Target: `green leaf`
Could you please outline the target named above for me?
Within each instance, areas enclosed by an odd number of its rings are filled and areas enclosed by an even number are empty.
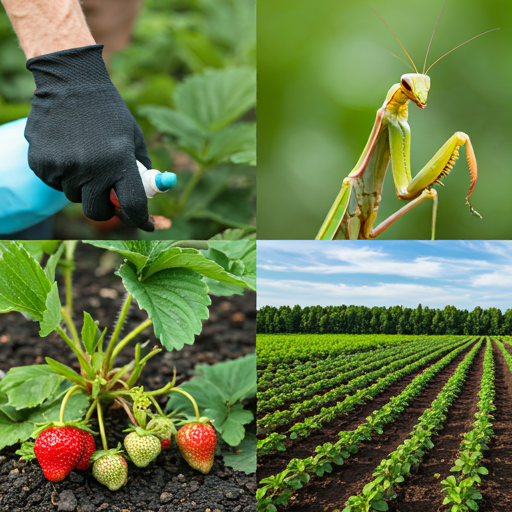
[[[243,295],[245,291],[245,288],[238,286],[225,284],[209,278],[204,278],[203,281],[207,284],[210,294],[221,296]]]
[[[238,123],[227,127],[215,133],[210,137],[207,149],[203,160],[208,163],[219,163],[229,158],[234,154],[246,151],[256,152],[256,123]]]
[[[46,337],[58,327],[62,319],[61,309],[61,305],[57,283],[58,282],[53,282],[51,290],[46,299],[46,309],[43,314],[43,318],[40,323],[40,330],[39,335],[42,337]]]
[[[253,220],[253,202],[252,198],[254,191],[252,185],[245,188],[230,188],[223,191],[215,199],[201,207],[196,207],[186,212],[185,218],[204,219],[209,219],[227,227],[245,229],[252,227],[249,225]]]
[[[233,154],[230,158],[233,163],[238,164],[246,164],[252,166],[257,166],[257,155],[256,150],[248,150],[250,151],[245,151]]]
[[[180,349],[186,344],[194,344],[194,335],[201,333],[202,320],[208,318],[208,311],[207,306],[211,303],[206,285],[202,282],[200,274],[185,268],[177,268],[162,270],[152,275],[143,281],[138,281],[134,267],[126,263],[115,273],[121,277],[126,288],[136,299],[140,307],[147,311],[153,323],[155,334],[167,350]]]
[[[51,284],[40,265],[29,254],[23,247],[12,241],[1,241],[0,246],[0,313],[14,310],[25,313],[36,319],[41,321],[46,310],[46,298],[51,289]]]
[[[489,473],[489,471],[484,467],[482,466],[478,468],[478,473],[484,475],[490,474]]]
[[[381,511],[388,511],[388,505],[386,501],[380,500],[382,501],[376,501],[372,503],[372,506],[374,510]]]
[[[17,423],[8,418],[4,413],[0,411],[0,450],[7,446],[10,446],[18,442],[23,442],[30,438],[31,433],[34,431],[34,423],[29,422]]]
[[[236,446],[245,438],[245,429],[242,425],[249,424],[254,418],[253,414],[247,410],[243,410],[242,404],[236,404],[231,407],[226,419],[222,425],[222,439],[231,446]]]
[[[140,115],[148,118],[149,122],[159,131],[172,136],[176,138],[181,146],[191,149],[195,153],[201,152],[204,148],[207,131],[192,118],[185,113],[161,106],[147,105],[139,108],[137,112]]]
[[[237,228],[233,229],[227,229],[222,232],[215,235],[209,240],[238,240],[250,238],[253,239],[255,236],[256,228],[251,226],[245,229],[241,229]]]
[[[74,383],[85,387],[87,385],[87,381],[83,377],[67,366],[63,364],[48,357],[45,357],[46,361],[51,369],[54,373],[61,376]]]
[[[249,355],[233,360],[223,362],[212,365],[197,365],[194,372],[205,378],[219,390],[223,397],[232,403],[254,397],[256,393],[256,354],[249,354]]]
[[[62,397],[61,395],[52,400],[47,402],[38,407],[31,410],[28,420],[33,423],[43,423],[53,421],[58,421],[60,414],[60,409],[62,401]],[[66,405],[64,417],[64,421],[69,421],[81,419],[83,417],[89,406],[89,400],[87,396],[81,393],[74,393],[69,399]]]
[[[209,241],[210,251],[210,257],[215,260],[215,256],[212,253],[213,250],[223,253],[230,261],[229,271],[235,275],[243,279],[244,281],[251,289],[256,290],[256,241],[249,239],[240,240],[235,243],[227,240],[213,240]]]
[[[65,247],[64,243],[61,243],[57,251],[50,256],[46,264],[44,271],[46,275],[51,283],[55,280],[55,273],[57,265],[63,252]]]
[[[233,284],[237,286],[245,286],[245,279],[227,271],[215,262],[209,259],[202,253],[194,249],[184,249],[176,247],[160,252],[156,260],[149,260],[142,273],[142,279],[144,280],[159,271],[172,268],[187,268],[212,279],[228,284]]]
[[[466,505],[470,508],[475,511],[477,511],[479,510],[479,506],[478,505],[474,500],[470,499],[469,499],[467,500],[466,501]]]
[[[36,457],[34,451],[34,447],[35,443],[33,442],[23,442],[20,448],[21,449],[16,450],[15,454],[20,455],[21,460],[29,461],[35,459]]]
[[[114,251],[122,255],[129,261],[135,265],[138,273],[141,272],[149,257],[151,250],[150,244],[146,241],[111,241],[89,240],[84,240],[85,243],[108,250]]]
[[[248,474],[255,473],[256,471],[256,443],[257,441],[255,435],[251,433],[247,433],[244,439],[236,448],[234,453],[231,452],[223,453],[224,464],[238,471],[242,471]]]
[[[83,343],[88,354],[92,356],[102,335],[102,333],[92,318],[90,314],[84,311],[84,321],[82,330],[81,334]]]
[[[203,127],[211,131],[216,131],[228,125],[239,118],[256,104],[256,73],[254,69],[248,68],[235,68],[220,70],[208,70],[203,73],[191,75],[175,88],[174,100],[177,110],[195,120]]]
[[[9,400],[8,404],[18,410],[25,408],[34,407],[42,402],[47,398],[54,394],[62,380],[62,378],[54,373],[48,365],[31,365],[11,368],[0,383],[0,390],[7,395]]]

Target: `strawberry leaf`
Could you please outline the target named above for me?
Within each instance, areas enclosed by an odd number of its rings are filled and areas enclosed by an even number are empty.
[[[62,380],[62,376],[56,375],[48,365],[32,365],[28,366],[15,367],[10,369],[0,383],[0,391],[8,396],[8,404],[16,409],[22,409],[36,406],[55,393]]]
[[[47,308],[46,299],[51,290],[51,283],[38,262],[20,245],[12,241],[1,241],[0,246],[0,313],[11,311],[18,311],[27,314],[31,317],[41,321]]]
[[[47,336],[58,327],[62,319],[61,309],[61,305],[57,283],[54,281],[52,287],[46,298],[46,309],[43,314],[43,317],[40,323],[40,331],[39,333],[42,338]]]
[[[207,292],[207,286],[202,282],[200,274],[184,268],[177,268],[162,270],[141,281],[137,277],[136,270],[131,264],[126,263],[115,273],[121,277],[126,288],[136,299],[140,308],[146,310],[153,323],[155,334],[167,350],[180,349],[186,344],[194,344],[194,335],[201,333],[202,320],[208,318],[208,311],[207,307],[211,302]]]
[[[225,465],[231,467],[237,471],[242,471],[248,474],[255,473],[256,471],[256,444],[257,442],[256,437],[252,432],[247,432],[242,442],[233,449],[231,450],[224,450],[222,453]]]

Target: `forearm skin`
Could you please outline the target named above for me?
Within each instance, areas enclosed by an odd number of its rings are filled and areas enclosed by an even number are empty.
[[[3,4],[22,47],[27,59],[37,56],[72,48],[94,45],[95,43],[87,24],[78,0],[2,0]]]

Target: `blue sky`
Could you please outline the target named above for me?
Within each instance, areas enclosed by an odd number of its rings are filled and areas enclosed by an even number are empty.
[[[274,306],[298,304],[302,306],[351,304],[371,306],[390,306],[399,304],[408,307],[415,307],[420,303],[424,306],[442,308],[448,304],[471,310],[476,306],[501,308],[502,312],[512,307],[512,241],[368,241],[263,241],[257,241],[258,271],[258,288],[257,298],[258,308],[268,305]]]

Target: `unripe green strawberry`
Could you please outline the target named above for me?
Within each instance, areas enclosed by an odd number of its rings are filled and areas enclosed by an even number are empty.
[[[178,432],[177,437],[177,443],[182,455],[186,461],[192,468],[200,471],[205,474],[209,472],[213,464],[216,441],[215,429],[208,423],[195,422],[184,425]]]
[[[47,479],[53,482],[58,482],[63,480],[79,462],[84,452],[85,446],[83,435],[84,430],[74,427],[53,427],[45,430],[40,433],[35,441],[34,452],[42,468],[44,474]]]
[[[139,436],[138,432],[132,432],[125,437],[124,444],[127,453],[134,464],[139,467],[145,467],[158,456],[161,451],[161,445],[160,441],[155,435],[149,435]]]
[[[101,483],[107,486],[110,490],[115,491],[127,483],[128,468],[126,460],[120,455],[116,454],[114,455],[106,455],[98,459],[94,462],[92,472],[94,477]]]
[[[95,452],[95,442],[93,437],[88,431],[82,430],[83,439],[84,445],[84,450],[83,454],[76,467],[76,469],[80,470],[84,470],[88,468],[90,464],[90,459],[91,455]]]

